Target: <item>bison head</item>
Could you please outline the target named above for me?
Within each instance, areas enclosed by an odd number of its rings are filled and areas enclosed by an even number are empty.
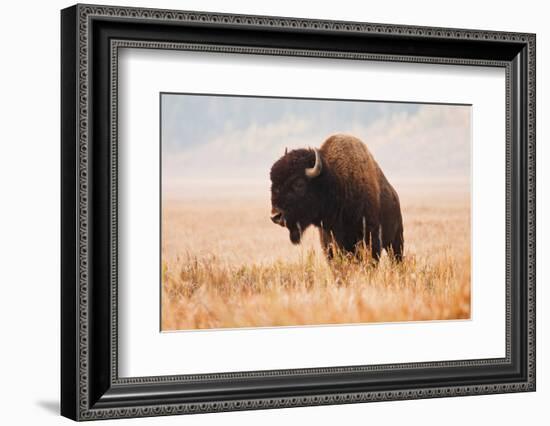
[[[274,223],[289,229],[291,243],[296,244],[300,243],[302,234],[305,229],[316,221],[319,215],[321,190],[319,182],[323,167],[323,163],[320,152],[316,149],[298,149],[287,153],[276,162],[271,169],[270,176],[272,184],[271,191],[272,214],[271,219]]]

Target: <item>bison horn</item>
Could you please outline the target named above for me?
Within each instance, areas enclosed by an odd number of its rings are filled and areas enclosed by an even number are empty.
[[[317,148],[314,148],[315,158],[315,163],[313,167],[311,168],[307,168],[305,169],[305,173],[308,178],[314,178],[320,175],[320,174],[322,170],[322,162],[320,154]]]

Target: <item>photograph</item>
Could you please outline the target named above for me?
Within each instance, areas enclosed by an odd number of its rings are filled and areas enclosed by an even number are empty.
[[[327,325],[471,319],[471,105],[398,102],[377,100],[319,99],[189,93],[160,93],[161,211],[160,281],[161,331]]]

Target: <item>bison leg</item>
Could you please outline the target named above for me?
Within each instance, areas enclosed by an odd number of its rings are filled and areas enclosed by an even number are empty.
[[[326,256],[329,261],[331,261],[334,257],[334,239],[332,235],[328,232],[321,228],[319,228],[320,241]]]
[[[333,260],[334,256],[334,252],[333,248],[334,248],[332,244],[329,244],[324,248],[326,256],[329,261]]]
[[[379,260],[381,255],[381,241],[380,237],[379,232],[374,232],[372,233],[371,234],[371,254],[373,259],[377,264]],[[380,228],[375,228],[378,229]]]
[[[364,236],[359,242],[355,243],[355,257],[359,260],[366,260],[364,254],[364,248],[370,248],[370,259],[375,265],[378,264],[379,260],[381,256],[382,247],[382,243],[379,228],[380,230],[380,226],[372,226],[367,229],[378,230],[376,231],[365,231],[366,239]]]
[[[397,262],[401,262],[403,258],[404,245],[403,230],[402,226],[400,226],[398,230],[394,239],[390,245],[393,253],[394,258]]]

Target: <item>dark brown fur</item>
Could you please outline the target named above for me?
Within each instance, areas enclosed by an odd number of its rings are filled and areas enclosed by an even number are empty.
[[[340,251],[356,254],[363,243],[370,247],[373,259],[378,260],[382,249],[391,250],[396,260],[401,261],[404,247],[402,219],[398,195],[388,181],[365,145],[358,138],[348,135],[338,134],[329,137],[322,145],[319,150],[322,162],[322,170],[319,176],[312,178],[305,177],[305,169],[315,165],[315,152],[311,149],[303,149],[293,150],[279,159],[272,167],[270,175],[272,183],[271,193],[272,211],[280,215],[280,224],[289,228],[291,241],[296,245],[300,242],[302,233],[308,226],[313,225],[319,229],[321,242],[329,259],[334,256],[334,244]]]

